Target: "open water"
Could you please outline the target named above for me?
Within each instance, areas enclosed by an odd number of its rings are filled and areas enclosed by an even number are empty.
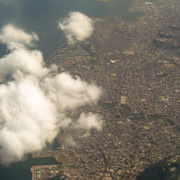
[[[3,180],[30,180],[32,179],[32,175],[30,170],[32,166],[39,165],[46,165],[57,164],[56,160],[53,158],[42,158],[34,159],[29,155],[27,160],[18,163],[14,163],[7,167],[0,165],[0,179]]]
[[[121,17],[125,21],[133,21],[137,19],[138,13],[132,13],[128,12],[129,6],[135,0],[111,0],[111,2],[102,2],[94,0],[1,0],[6,2],[10,1],[13,3],[0,3],[0,28],[9,23],[15,24],[17,26],[29,32],[33,31],[37,33],[39,37],[39,41],[36,47],[43,52],[45,59],[52,54],[55,50],[61,43],[64,39],[63,33],[57,28],[59,21],[63,18],[67,16],[69,12],[74,11],[79,11],[85,14],[90,17],[104,17],[116,15]],[[0,56],[5,55],[5,47],[1,45],[0,48]]]

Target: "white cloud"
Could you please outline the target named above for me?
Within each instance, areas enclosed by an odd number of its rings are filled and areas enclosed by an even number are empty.
[[[43,59],[41,52],[36,50],[32,51],[30,51],[24,48],[19,49],[15,50],[14,51],[7,55],[3,57],[0,61],[0,79],[6,78],[6,76],[13,75],[17,74],[17,72],[20,72],[24,74],[28,74],[35,75],[40,77],[44,75],[49,71],[48,69],[43,67],[44,64]]]
[[[69,74],[65,73],[60,73],[62,74],[59,74],[53,78],[46,78],[44,79],[46,87],[44,87],[45,90],[46,88],[52,101],[54,101],[58,100],[60,106],[59,108],[64,110],[68,109],[72,109],[72,110],[87,103],[96,103],[98,99],[98,98],[101,94],[101,90],[98,88],[93,84],[86,84],[88,83],[82,81],[80,78],[74,79]]]
[[[0,37],[0,42],[6,44],[10,50],[14,49],[21,48],[24,46],[31,46],[33,45],[33,41],[37,41],[38,40],[38,36],[33,32],[30,34],[28,34],[22,30],[17,28],[14,26],[10,24],[8,24],[1,30]]]
[[[45,96],[44,92],[40,88],[38,84],[38,80],[34,77],[23,77],[22,79],[12,82],[7,83],[0,86],[0,138],[1,139],[0,144],[0,158],[3,163],[8,164],[8,163],[21,160],[25,154],[39,150],[40,150],[45,146],[46,142],[52,142],[56,135],[58,131],[58,126],[56,126],[56,110],[54,104]]]
[[[81,129],[86,130],[90,130],[92,128],[96,128],[94,129],[101,130],[102,128],[102,123],[103,123],[99,115],[95,114],[89,113],[88,114],[82,113],[80,117],[76,123],[73,128]]]
[[[87,133],[92,128],[99,130],[102,128],[102,122],[98,116],[93,114],[81,114],[80,118],[76,121],[68,116],[68,112],[75,110],[79,107],[88,104],[98,103],[97,102],[101,94],[101,89],[93,84],[88,84],[80,79],[75,79],[69,74],[65,73],[57,74],[56,76],[52,76],[51,71],[56,70],[55,65],[50,69],[44,68],[43,59],[41,52],[37,50],[28,50],[23,46],[31,44],[31,40],[27,41],[23,37],[21,41],[17,41],[15,37],[19,36],[14,36],[8,36],[8,40],[3,42],[9,45],[11,41],[10,37],[20,45],[17,49],[11,48],[12,51],[7,55],[0,59],[0,159],[1,163],[6,164],[23,160],[26,155],[33,152],[38,151],[45,147],[47,143],[51,143],[58,133],[59,128],[82,129]],[[24,32],[29,38],[30,36],[23,31],[19,30],[16,32]],[[1,32],[1,38],[6,39],[6,32],[3,38]]]
[[[74,43],[77,41],[81,41],[91,36],[91,35],[93,31],[93,23],[91,19],[85,15],[79,12],[71,12],[69,15],[69,17],[65,18],[65,20],[59,23],[58,27],[64,32],[67,39],[69,43],[73,44]]]

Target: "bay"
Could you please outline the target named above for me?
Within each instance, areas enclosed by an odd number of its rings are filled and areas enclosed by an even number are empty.
[[[30,154],[27,159],[24,161],[18,163],[14,163],[9,166],[4,166],[0,165],[0,179],[3,180],[30,180],[32,179],[32,175],[30,170],[32,166],[39,165],[46,165],[57,164],[56,160],[53,158],[43,158],[33,159]]]
[[[93,0],[12,0],[11,3],[0,3],[0,28],[7,24],[11,23],[20,28],[21,28],[30,33],[32,31],[38,34],[39,38],[39,42],[37,44],[36,48],[42,51],[45,59],[51,55],[60,44],[64,41],[64,37],[62,32],[57,28],[59,21],[68,16],[69,12],[74,11],[78,11],[85,14],[90,17],[99,17],[101,18],[109,16],[119,16],[125,21],[135,21],[139,14],[130,12],[128,10],[131,4],[135,0],[118,0],[106,2]],[[0,57],[8,53],[4,49],[0,47]]]

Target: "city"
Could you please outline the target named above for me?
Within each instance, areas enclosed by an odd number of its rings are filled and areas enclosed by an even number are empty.
[[[95,29],[93,35],[88,40],[72,45],[65,42],[60,47],[46,62],[48,67],[55,63],[58,67],[58,72],[70,72],[74,78],[78,77],[90,83],[94,83],[102,88],[103,94],[98,105],[95,106],[91,105],[80,108],[75,113],[68,116],[74,117],[78,116],[81,112],[91,112],[100,114],[104,121],[103,131],[97,131],[92,129],[90,135],[82,138],[81,133],[68,130],[63,130],[59,134],[57,138],[60,147],[56,150],[45,152],[38,152],[32,156],[35,158],[52,156],[61,164],[45,167],[39,173],[39,168],[32,167],[33,179],[41,179],[40,174],[44,171],[49,172],[52,177],[61,174],[61,179],[101,179],[105,180],[118,179],[136,179],[147,168],[151,165],[167,159],[168,163],[168,172],[171,172],[168,178],[174,178],[178,180],[180,167],[179,145],[180,136],[179,109],[180,98],[179,94],[180,60],[180,28],[179,24],[180,14],[179,12],[180,4],[177,0],[160,0],[153,3],[139,3],[142,1],[138,1],[130,10],[134,12],[140,11],[145,14],[135,23],[126,23],[117,17],[111,17],[103,19],[98,18],[94,18]],[[46,176],[48,180],[51,176]]]

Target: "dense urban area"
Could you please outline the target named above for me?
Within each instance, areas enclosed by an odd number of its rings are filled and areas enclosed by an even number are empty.
[[[180,132],[179,109],[180,100],[179,91],[180,73],[179,69],[180,63],[180,0],[159,0],[151,2],[146,2],[137,0],[128,11],[145,13],[135,22],[124,22],[118,17],[108,17],[104,19],[97,18],[93,18],[94,25],[95,29],[92,36],[88,40],[71,45],[65,42],[56,51],[46,62],[48,67],[52,64],[56,64],[59,68],[59,72],[69,72],[75,78],[79,77],[89,83],[93,83],[102,88],[103,94],[98,104],[79,108],[79,110],[69,115],[76,118],[82,112],[89,112],[98,113],[104,121],[102,132],[92,129],[89,136],[84,137],[78,132],[61,129],[57,139],[58,145],[55,150],[34,153],[33,158],[46,157],[54,157],[57,161],[57,165],[32,167],[32,179],[77,179],[81,180],[92,179],[112,180],[119,179],[180,179]]]

